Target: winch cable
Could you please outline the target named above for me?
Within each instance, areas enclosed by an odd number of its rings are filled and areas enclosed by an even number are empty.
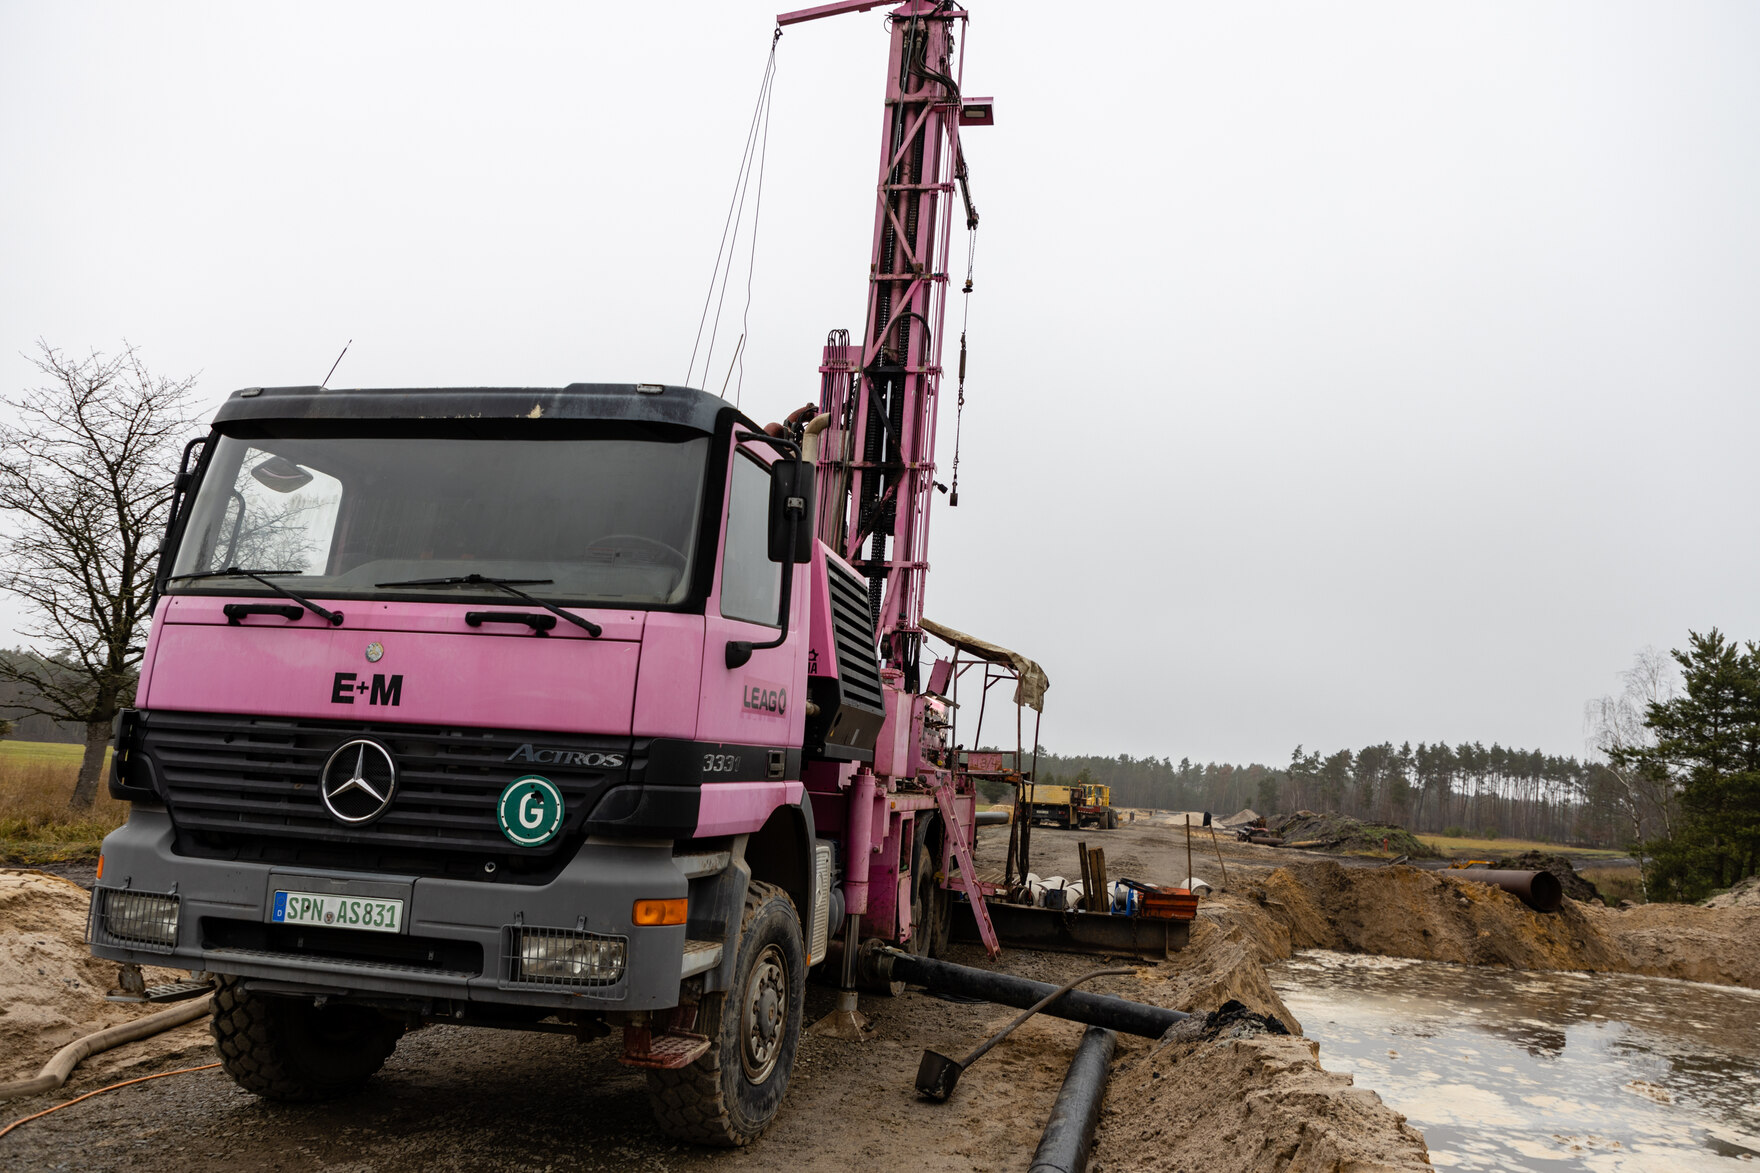
[[[965,386],[967,363],[967,327],[969,320],[970,296],[973,290],[973,275],[975,259],[976,226],[968,226],[968,259],[966,277],[962,291],[962,316],[957,388],[955,445],[949,493],[949,507],[958,507],[958,481],[961,433],[963,424],[963,410],[966,401]]]
[[[764,102],[763,126],[758,155],[756,194],[746,281],[746,298],[742,316],[742,332],[735,358],[738,368],[739,378],[736,387],[736,407],[740,405],[743,392],[743,377],[745,348],[744,344],[749,336],[749,314],[752,298],[752,287],[761,214],[763,184],[767,157],[768,130],[774,85],[774,50],[782,31],[779,27],[775,32],[772,46],[771,89]]]
[[[103,1093],[139,1083],[171,1076],[213,1069],[222,1066],[218,1061],[210,1064],[158,1073],[128,1080],[97,1089],[12,1122],[0,1129],[1,1138],[20,1126]]]
[[[707,352],[703,352],[702,380],[707,383],[711,360],[743,215],[744,202],[750,186],[753,161],[760,148],[760,126],[767,140],[767,113],[776,65],[776,47],[783,31],[778,27],[774,32],[772,42],[736,176],[736,180],[703,307],[684,384],[690,386],[696,371],[696,359],[702,348],[704,327],[709,325],[710,335]],[[713,326],[708,322],[711,302],[716,306]],[[716,292],[718,283],[721,289],[719,299]]]

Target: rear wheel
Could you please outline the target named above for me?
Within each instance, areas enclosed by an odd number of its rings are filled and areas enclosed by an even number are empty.
[[[223,978],[215,995],[211,1029],[222,1066],[240,1087],[268,1099],[286,1102],[312,1102],[335,1098],[359,1087],[382,1067],[403,1033],[403,1025],[367,1008],[342,1004],[319,1007],[306,999],[252,996],[235,978]]]
[[[938,852],[933,848],[934,838],[929,832],[934,823],[929,822],[924,825],[915,849],[912,880],[912,936],[908,946],[911,952],[920,956],[941,956],[945,954],[948,942],[952,909],[950,895],[936,880],[936,863]]]
[[[776,885],[754,881],[748,886],[732,989],[704,997],[697,1027],[713,1040],[707,1053],[680,1070],[657,1070],[648,1072],[649,1097],[658,1125],[669,1135],[688,1142],[725,1147],[742,1146],[759,1137],[774,1117],[788,1087],[800,1035],[806,961],[798,915],[790,897]]]

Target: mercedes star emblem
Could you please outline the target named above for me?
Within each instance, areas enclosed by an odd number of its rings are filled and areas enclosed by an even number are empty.
[[[320,792],[325,806],[336,820],[347,825],[364,825],[380,817],[390,808],[396,789],[396,763],[389,750],[373,740],[357,739],[346,742],[334,751],[324,766],[320,780]]]
[[[365,656],[368,661],[372,663],[376,663],[380,661],[384,654],[384,650],[383,645],[376,641],[368,644],[365,650]]]

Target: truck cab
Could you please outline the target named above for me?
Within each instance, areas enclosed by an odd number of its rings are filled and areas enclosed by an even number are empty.
[[[847,607],[814,618],[815,602],[848,566],[812,538],[811,481],[793,450],[714,395],[676,386],[579,384],[553,389],[342,390],[250,387],[229,397],[181,476],[135,705],[120,719],[111,792],[133,803],[130,820],[106,840],[88,936],[98,957],[186,969],[217,981],[215,1032],[227,1070],[260,1095],[297,1100],[340,1094],[373,1072],[405,1029],[431,1021],[625,1034],[624,1061],[649,1070],[661,1123],[685,1139],[737,1145],[762,1131],[786,1086],[801,1015],[802,983],[843,918],[835,838],[820,839],[802,781],[811,768],[846,773],[872,757],[880,720],[872,617]]]

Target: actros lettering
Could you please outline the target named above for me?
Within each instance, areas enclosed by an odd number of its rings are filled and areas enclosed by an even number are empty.
[[[588,767],[619,768],[624,765],[624,754],[615,752],[579,751],[557,748],[539,748],[530,743],[521,745],[508,756],[507,761]]]
[[[785,714],[787,705],[787,689],[779,688],[772,689],[757,685],[746,685],[743,691],[742,705],[745,709],[780,715]]]
[[[370,681],[359,680],[354,672],[336,672],[333,679],[331,703],[353,704],[358,696],[366,696],[368,705],[396,707],[400,705],[403,678],[401,674],[394,675],[374,674]]]

